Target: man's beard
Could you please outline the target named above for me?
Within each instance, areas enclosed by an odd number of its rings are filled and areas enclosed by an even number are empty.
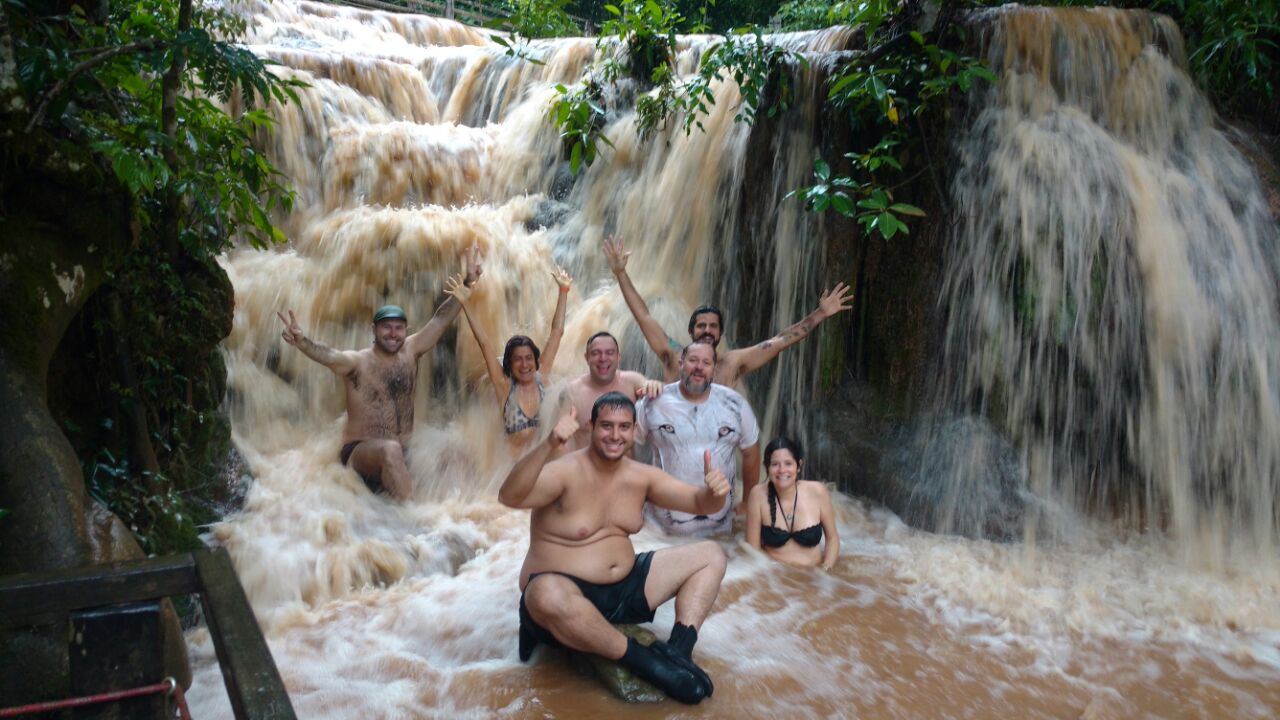
[[[686,375],[681,380],[682,386],[687,393],[693,395],[700,395],[706,392],[711,384],[711,379],[701,380]]]

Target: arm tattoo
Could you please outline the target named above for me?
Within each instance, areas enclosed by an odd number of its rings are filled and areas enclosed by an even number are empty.
[[[317,343],[304,336],[299,342],[297,347],[306,355],[313,360],[321,364],[328,365],[336,361],[339,357],[337,352],[331,348],[322,344]]]

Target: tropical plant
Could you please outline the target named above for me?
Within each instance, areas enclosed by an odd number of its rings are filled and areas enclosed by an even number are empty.
[[[269,64],[238,43],[245,29],[243,20],[222,6],[155,0],[85,5],[35,0],[0,0],[6,82],[0,83],[0,121],[6,128],[0,184],[7,197],[35,179],[127,213],[120,223],[104,222],[97,235],[68,235],[44,222],[43,250],[20,249],[11,254],[5,281],[35,282],[31,262],[48,270],[48,257],[76,257],[83,265],[83,284],[43,314],[12,312],[22,304],[17,296],[0,304],[32,330],[22,338],[9,337],[0,360],[38,368],[49,359],[27,337],[49,347],[71,346],[75,367],[62,370],[65,387],[50,388],[63,422],[36,424],[65,431],[81,459],[83,476],[62,477],[74,463],[51,459],[60,487],[79,487],[86,477],[91,493],[133,527],[149,551],[161,551],[194,541],[194,527],[181,495],[194,486],[196,456],[217,445],[214,418],[225,378],[215,348],[229,326],[228,284],[214,257],[238,237],[259,246],[285,239],[270,218],[290,209],[293,197],[283,178],[251,141],[274,127],[267,107],[292,100],[300,83],[273,72]],[[0,471],[8,493],[22,487],[22,475],[6,464]],[[50,417],[44,400],[19,410],[29,417]],[[9,206],[4,219],[21,230],[23,208]],[[31,430],[39,447],[67,446],[53,442]],[[18,392],[16,403],[44,395],[42,380],[40,394]],[[182,478],[169,476],[169,468],[182,468]],[[93,417],[119,418],[104,426]],[[161,532],[158,523],[182,523]],[[26,514],[14,523],[30,527]]]

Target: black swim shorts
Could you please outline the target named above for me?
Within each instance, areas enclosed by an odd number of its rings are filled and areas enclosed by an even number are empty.
[[[626,577],[615,583],[603,585],[588,582],[563,573],[535,573],[529,576],[530,583],[541,574],[560,574],[569,579],[577,585],[586,599],[592,603],[611,624],[632,624],[652,621],[656,610],[649,608],[644,591],[653,551],[637,554],[632,570]],[[562,646],[549,631],[537,624],[528,613],[522,591],[519,606],[519,658],[527,662],[538,642],[558,647]]]
[[[343,445],[340,451],[340,461],[344,466],[348,465],[349,459],[357,445],[363,441],[357,440]],[[357,473],[369,489],[375,494],[383,491],[383,485],[378,477],[371,478],[359,473]]]

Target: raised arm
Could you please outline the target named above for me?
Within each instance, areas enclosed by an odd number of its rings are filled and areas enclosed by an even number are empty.
[[[634,286],[626,270],[626,263],[631,253],[625,251],[620,238],[608,237],[604,244],[604,252],[610,267],[618,282],[624,299],[640,328],[647,343],[664,366],[667,383],[674,381],[679,372],[679,354],[681,346],[668,336],[657,321],[652,318],[645,302]]]
[[[305,356],[318,363],[327,367],[337,374],[344,375],[357,368],[358,353],[354,351],[339,351],[306,338],[296,320],[294,311],[288,309],[288,319],[281,313],[277,311],[278,318],[284,323],[285,327],[281,334],[286,343],[299,349]]]
[[[820,519],[825,538],[822,568],[829,571],[835,564],[838,559],[840,548],[840,542],[836,525],[834,507],[828,489],[823,485],[819,484],[821,494]]]
[[[560,497],[564,488],[564,475],[567,462],[554,463],[548,468],[548,462],[553,456],[573,435],[578,429],[576,408],[571,406],[569,414],[562,416],[546,440],[533,448],[514,465],[499,490],[499,501],[508,507],[526,509],[536,509],[550,504]]]
[[[406,338],[406,346],[415,358],[431,350],[440,339],[449,326],[456,318],[461,308],[455,297],[448,296],[437,308],[431,319],[422,329]],[[467,252],[465,287],[473,287],[481,273],[479,247],[474,241]]]
[[[445,291],[464,311],[485,363],[486,370],[494,390],[499,407],[503,407],[510,389],[508,382],[488,341],[487,337],[480,324],[476,322],[471,312],[469,300],[473,291],[473,287],[467,287],[460,273],[445,280]]]
[[[558,352],[564,330],[568,294],[570,290],[572,279],[565,270],[557,265],[551,274],[558,287],[557,302],[553,316],[550,334],[542,350],[540,368],[544,378],[549,376]]]
[[[645,466],[649,471],[650,479],[647,499],[657,506],[686,513],[708,515],[719,511],[724,505],[724,499],[731,489],[725,474],[712,464],[709,451],[704,451],[704,487],[695,488],[680,481],[655,467]]]
[[[757,369],[775,358],[779,353],[807,336],[826,319],[838,313],[851,308],[851,290],[843,283],[838,283],[834,288],[823,293],[815,310],[800,321],[784,329],[776,336],[751,347],[731,350],[725,354],[724,364],[733,372],[732,382]]]

